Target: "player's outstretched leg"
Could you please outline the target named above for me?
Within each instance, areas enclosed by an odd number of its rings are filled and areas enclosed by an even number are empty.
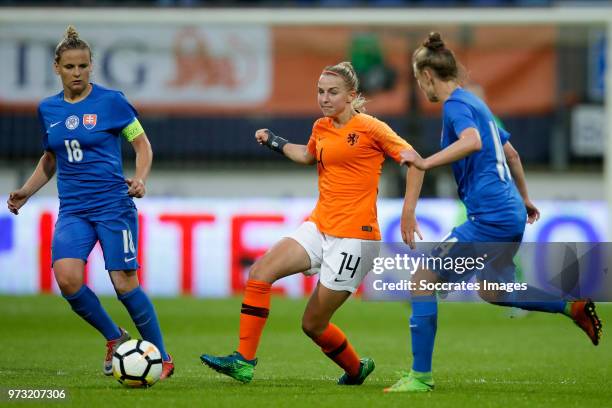
[[[584,300],[579,300],[568,302],[566,309],[566,313],[574,322],[578,326],[585,332],[595,346],[598,345],[602,335],[602,328],[603,326],[601,321],[597,315],[595,308],[595,304],[589,299],[582,299]]]
[[[244,383],[248,383],[252,380],[257,359],[255,357],[259,342],[269,314],[271,283],[251,279],[247,281],[240,316],[239,339],[238,350],[227,356],[217,356],[206,354],[200,356],[202,363],[221,373]]]
[[[281,278],[309,269],[310,265],[310,258],[302,246],[292,238],[283,238],[252,266],[249,272],[249,279],[246,284],[240,315],[239,340],[238,350],[228,356],[216,356],[204,353],[200,357],[201,362],[219,372],[244,383],[248,383],[252,380],[257,359],[255,358],[259,343],[269,314],[272,283]]]
[[[505,294],[506,299],[499,300],[497,295],[488,296],[485,291],[478,294],[487,302],[501,306],[516,307],[526,310],[565,314],[573,320],[587,335],[594,345],[598,345],[602,334],[602,324],[595,310],[595,305],[590,299],[584,299],[573,301],[566,301],[561,299],[557,296],[549,294],[541,290],[531,286],[527,286],[527,290],[514,292],[510,294]]]
[[[530,285],[526,285],[526,289],[509,293],[505,291],[501,292],[480,290],[478,293],[481,298],[487,302],[498,306],[519,308],[528,311],[536,311],[550,313],[565,313],[567,302],[556,295],[551,294]],[[479,280],[479,284],[483,287],[483,282]]]

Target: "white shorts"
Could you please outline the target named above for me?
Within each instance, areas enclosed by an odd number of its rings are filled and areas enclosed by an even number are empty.
[[[306,220],[298,229],[288,236],[298,242],[308,253],[311,263],[311,269],[303,273],[307,275],[313,275],[320,272],[319,282],[330,290],[355,292],[368,272],[372,269],[373,259],[378,255],[379,241],[334,237],[319,231],[315,223]],[[369,245],[361,245],[367,243]]]

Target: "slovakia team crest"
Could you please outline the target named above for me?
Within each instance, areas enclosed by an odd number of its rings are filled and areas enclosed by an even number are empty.
[[[84,114],[83,117],[83,125],[86,129],[90,130],[96,126],[97,120],[97,114]]]

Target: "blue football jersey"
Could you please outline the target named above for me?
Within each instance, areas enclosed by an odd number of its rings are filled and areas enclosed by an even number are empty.
[[[471,127],[476,128],[481,136],[482,146],[480,151],[475,152],[452,164],[452,168],[457,184],[459,197],[465,205],[470,219],[491,223],[511,225],[521,220],[526,221],[526,211],[521,197],[513,181],[508,167],[503,149],[503,145],[508,141],[510,134],[497,126],[493,114],[483,101],[471,93],[461,88],[457,88],[445,102],[443,109],[443,127],[440,147],[445,148],[457,140],[462,131]]]
[[[127,195],[128,189],[123,176],[121,151],[121,131],[136,120],[137,112],[121,92],[92,84],[92,90],[85,99],[75,103],[65,102],[63,91],[45,99],[40,104],[38,110],[39,118],[44,133],[43,144],[44,149],[55,153],[57,164],[57,185],[60,203],[60,213],[80,213],[99,210],[105,210],[124,205],[133,205],[132,199]]]

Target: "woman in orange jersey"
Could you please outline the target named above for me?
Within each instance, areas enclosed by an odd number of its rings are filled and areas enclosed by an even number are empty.
[[[376,243],[381,239],[377,218],[376,204],[378,183],[385,154],[400,162],[400,152],[413,148],[383,122],[363,112],[364,99],[356,92],[359,85],[355,71],[348,61],[324,69],[318,81],[318,102],[324,116],[316,121],[307,145],[293,144],[265,129],[256,130],[255,137],[258,142],[284,155],[294,162],[309,165],[317,164],[319,179],[319,200],[310,217],[291,235],[282,239],[251,267],[246,287],[240,318],[239,345],[237,351],[228,356],[214,356],[205,354],[200,357],[203,363],[218,371],[244,383],[251,382],[257,360],[255,356],[261,334],[269,313],[271,284],[280,279],[297,273],[311,274],[320,271],[319,281],[308,303],[302,319],[302,330],[321,348],[324,353],[345,371],[338,381],[339,385],[360,385],[374,369],[374,361],[368,357],[360,359],[342,331],[329,321],[334,313],[358,287],[371,267],[372,256],[362,252],[362,243],[370,241]],[[401,230],[404,241],[413,247],[415,233],[420,235],[415,217],[415,209],[422,182],[423,172],[413,167],[408,170],[406,195],[401,218]]]

